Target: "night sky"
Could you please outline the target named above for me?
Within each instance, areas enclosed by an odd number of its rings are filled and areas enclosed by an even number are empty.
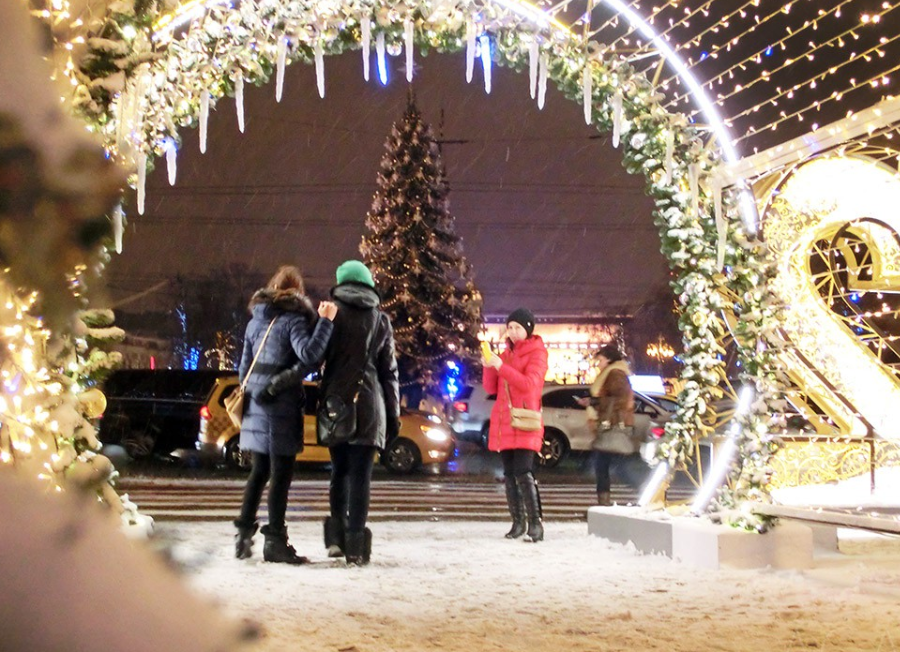
[[[466,84],[464,55],[418,56],[414,88],[420,110],[441,140],[451,191],[451,207],[488,314],[504,314],[521,305],[545,316],[633,310],[667,287],[667,274],[642,177],[627,175],[621,164],[621,152],[612,147],[607,136],[584,124],[581,106],[564,98],[550,84],[543,112],[529,96],[527,75],[494,67],[492,94],[485,95],[480,68],[470,85]],[[408,91],[401,57],[388,59],[392,70],[386,88],[374,79],[364,82],[359,51],[325,59],[326,98],[318,98],[313,66],[296,63],[287,68],[282,103],[275,103],[275,84],[245,88],[246,133],[238,132],[233,98],[226,98],[210,114],[207,154],[199,153],[199,131],[184,129],[176,186],[169,187],[164,159],[148,177],[146,214],[130,213],[123,254],[114,257],[108,276],[113,302],[135,295],[174,275],[215,274],[228,265],[241,264],[268,276],[282,262],[300,266],[313,296],[321,296],[333,282],[334,267],[347,258],[356,257],[390,125],[402,116]],[[128,304],[128,310],[173,308],[171,285]]]

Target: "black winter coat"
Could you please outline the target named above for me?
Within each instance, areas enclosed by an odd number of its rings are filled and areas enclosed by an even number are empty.
[[[395,435],[399,427],[400,412],[398,370],[395,354],[393,330],[388,316],[379,309],[380,300],[376,292],[367,285],[351,282],[332,288],[331,295],[339,307],[334,324],[334,330],[325,354],[325,363],[320,391],[320,398],[336,394],[349,404],[359,389],[356,407],[356,434],[348,443],[384,448],[388,431]],[[373,333],[370,353],[366,359],[368,337]],[[360,371],[363,364],[362,374],[363,384],[359,388]]]
[[[302,449],[305,398],[302,384],[280,394],[269,402],[259,402],[258,398],[273,376],[300,361],[311,369],[315,368],[321,360],[333,329],[333,323],[327,319],[319,319],[307,297],[295,292],[275,292],[264,289],[256,292],[251,301],[251,319],[247,326],[239,372],[241,382],[246,377],[252,361],[273,318],[277,318],[247,383],[240,443],[242,449],[270,455],[294,456]]]

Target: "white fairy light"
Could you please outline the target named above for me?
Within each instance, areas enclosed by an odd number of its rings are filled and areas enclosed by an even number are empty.
[[[480,55],[484,77],[484,87],[487,94],[491,93],[492,73],[491,42],[489,36],[485,34],[479,38],[479,42],[481,50]]]
[[[363,75],[365,81],[369,81],[370,77],[371,36],[371,19],[368,15],[361,19],[361,49],[363,64]]]
[[[385,36],[383,32],[378,32],[376,39],[376,55],[379,79],[383,86],[387,84],[387,73],[385,55]]]

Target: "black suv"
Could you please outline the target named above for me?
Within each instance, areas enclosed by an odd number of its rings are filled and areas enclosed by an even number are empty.
[[[180,448],[194,449],[200,420],[199,412],[216,379],[223,376],[234,375],[234,371],[202,370],[138,370],[129,369],[114,371],[104,383],[102,389],[107,399],[107,408],[99,422],[99,439],[104,444],[116,444],[122,446],[131,458],[140,459],[154,454],[167,455]]]

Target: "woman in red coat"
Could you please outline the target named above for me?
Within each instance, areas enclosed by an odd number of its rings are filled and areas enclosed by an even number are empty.
[[[535,542],[544,539],[538,492],[533,473],[534,461],[543,444],[543,426],[542,421],[535,430],[514,428],[511,423],[511,407],[540,411],[544,380],[548,367],[548,353],[542,339],[533,333],[535,322],[533,313],[520,307],[511,313],[507,320],[507,349],[499,356],[492,354],[484,358],[483,385],[488,394],[496,394],[497,398],[491,414],[488,449],[500,452],[503,464],[507,501],[513,521],[512,529],[506,534],[506,538],[517,538],[526,533],[526,515],[527,519],[527,540]]]

